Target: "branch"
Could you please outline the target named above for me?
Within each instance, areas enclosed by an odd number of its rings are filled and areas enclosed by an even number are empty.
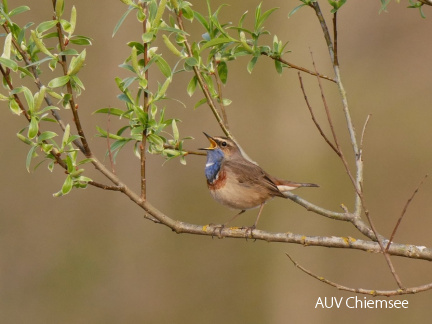
[[[15,48],[19,53],[23,59],[23,60],[30,70],[34,78],[34,80],[39,90],[41,89],[43,85],[39,78],[39,76],[36,68],[32,63],[31,59],[27,54],[20,46],[14,38],[12,38],[12,42]],[[55,110],[51,110],[51,113],[56,120],[62,131],[64,131],[66,127],[57,111]],[[80,149],[80,151],[84,153],[84,148],[77,138],[76,140],[73,141],[74,145]],[[55,106],[50,99],[47,93],[44,99],[48,106]],[[6,23],[2,25],[6,33],[10,33],[10,30]]]
[[[320,126],[316,119],[311,106],[308,100],[301,76],[300,72],[298,72],[298,76],[300,84],[301,90],[302,90],[305,101],[311,115],[311,117],[314,123],[321,135],[327,143],[337,155],[339,155],[339,151],[338,150],[328,138]]]
[[[80,139],[83,147],[83,152],[87,158],[91,158],[92,154],[81,124],[80,119],[78,112],[78,106],[75,102],[71,81],[69,80],[66,85],[67,91],[71,96],[69,102],[73,116],[73,119],[79,135],[80,135]],[[61,53],[65,51],[65,39],[62,27],[59,21],[56,26],[57,28],[58,37],[60,49]],[[66,55],[62,55],[60,63],[63,69],[63,73],[65,76],[69,74],[68,73],[67,59]],[[56,5],[56,0],[52,0],[54,12]]]
[[[234,139],[232,135],[229,131],[223,120],[218,112],[216,107],[213,101],[210,93],[200,72],[198,67],[195,65],[193,69],[204,95],[207,101],[207,103],[215,117],[220,127],[224,133],[228,138]],[[182,16],[182,12],[175,8],[175,12],[177,19],[178,24],[180,29],[185,32]],[[184,43],[186,47],[187,53],[189,57],[193,57],[191,46],[189,42],[185,36]]]
[[[296,267],[305,273],[314,278],[329,285],[341,290],[357,293],[365,294],[373,296],[393,296],[400,295],[413,294],[432,289],[432,283],[427,284],[420,286],[402,289],[392,290],[378,290],[372,289],[374,290],[359,288],[352,288],[345,286],[339,284],[326,279],[313,273],[307,269],[302,266],[297,262],[287,253],[286,254],[287,256]]]
[[[260,54],[268,57],[272,59],[280,62],[290,67],[291,68],[304,72],[311,75],[317,76],[317,77],[325,79],[329,81],[336,82],[336,80],[332,78],[307,69],[288,62],[280,57],[277,57],[273,55],[269,55],[268,53],[262,52]]]
[[[339,67],[336,63],[338,63],[335,57],[335,53],[334,49],[327,26],[319,6],[318,2],[313,2],[311,6],[314,10],[320,22],[327,44],[330,56],[336,76],[336,80],[342,100],[343,108],[351,140],[351,144],[356,158],[357,176],[355,181],[354,179],[349,171],[348,165],[342,153],[341,158],[349,175],[357,193],[356,200],[356,209],[355,213],[357,217],[360,217],[361,210],[359,206],[362,206],[366,217],[369,223],[371,228],[375,235],[378,243],[394,278],[400,288],[403,288],[402,284],[387,253],[386,252],[382,241],[373,223],[366,205],[362,189],[363,175],[363,165],[361,153],[359,149],[356,137],[355,129],[353,125],[349,109],[345,90],[341,78]]]
[[[147,196],[146,193],[146,153],[147,131],[147,125],[145,125],[144,129],[142,133],[142,140],[140,146],[140,158],[141,180],[141,198],[145,201]],[[144,51],[143,49],[145,76],[145,78],[148,82],[149,74],[148,69],[145,68],[148,62],[148,42],[143,43]],[[147,14],[147,2],[143,2],[145,3],[141,3],[141,7],[142,7],[146,18],[144,19],[143,24],[143,34],[147,33],[147,21],[148,23]],[[144,91],[143,101],[144,101],[143,105],[143,109],[146,114],[148,114],[149,105],[148,102],[149,97],[148,96],[148,92]]]
[[[421,186],[428,176],[428,174],[426,174],[420,182],[418,186],[416,188],[411,196],[406,203],[402,211],[401,215],[398,220],[391,235],[388,243],[386,248],[386,252],[388,251],[399,226],[411,202],[419,190]]]
[[[217,63],[215,59],[213,57],[213,61],[215,68],[215,70],[214,75],[218,90],[219,102],[220,109],[222,114],[223,121],[227,129],[229,130],[228,118],[226,113],[225,106],[223,102],[222,88],[222,84],[217,67]]]

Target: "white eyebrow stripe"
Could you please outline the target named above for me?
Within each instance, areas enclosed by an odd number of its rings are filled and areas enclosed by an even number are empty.
[[[204,166],[209,167],[215,164],[214,163],[214,162],[210,163],[205,163],[207,164]]]

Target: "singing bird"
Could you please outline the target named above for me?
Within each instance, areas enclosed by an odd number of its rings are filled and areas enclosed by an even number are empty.
[[[320,187],[316,184],[310,183],[300,183],[276,178],[270,175],[259,166],[248,158],[234,141],[225,137],[213,137],[205,133],[204,134],[210,142],[210,147],[200,149],[207,151],[207,159],[205,167],[205,175],[207,179],[207,184],[211,194],[216,201],[233,209],[238,209],[242,210],[222,226],[224,226],[231,222],[238,216],[250,208],[260,207],[255,223],[250,228],[251,230],[255,229],[259,220],[261,213],[266,202],[274,197],[279,197],[286,198],[284,192],[303,187]]]

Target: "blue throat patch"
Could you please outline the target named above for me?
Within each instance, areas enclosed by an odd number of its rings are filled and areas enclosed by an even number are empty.
[[[207,159],[205,171],[206,179],[207,177],[208,182],[212,183],[214,181],[216,177],[219,172],[224,155],[222,151],[219,148],[215,148],[217,149],[207,151]]]

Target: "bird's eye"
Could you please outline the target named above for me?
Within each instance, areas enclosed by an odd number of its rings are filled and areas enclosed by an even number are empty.
[[[221,146],[226,147],[227,146],[227,142],[223,141],[221,144]]]

